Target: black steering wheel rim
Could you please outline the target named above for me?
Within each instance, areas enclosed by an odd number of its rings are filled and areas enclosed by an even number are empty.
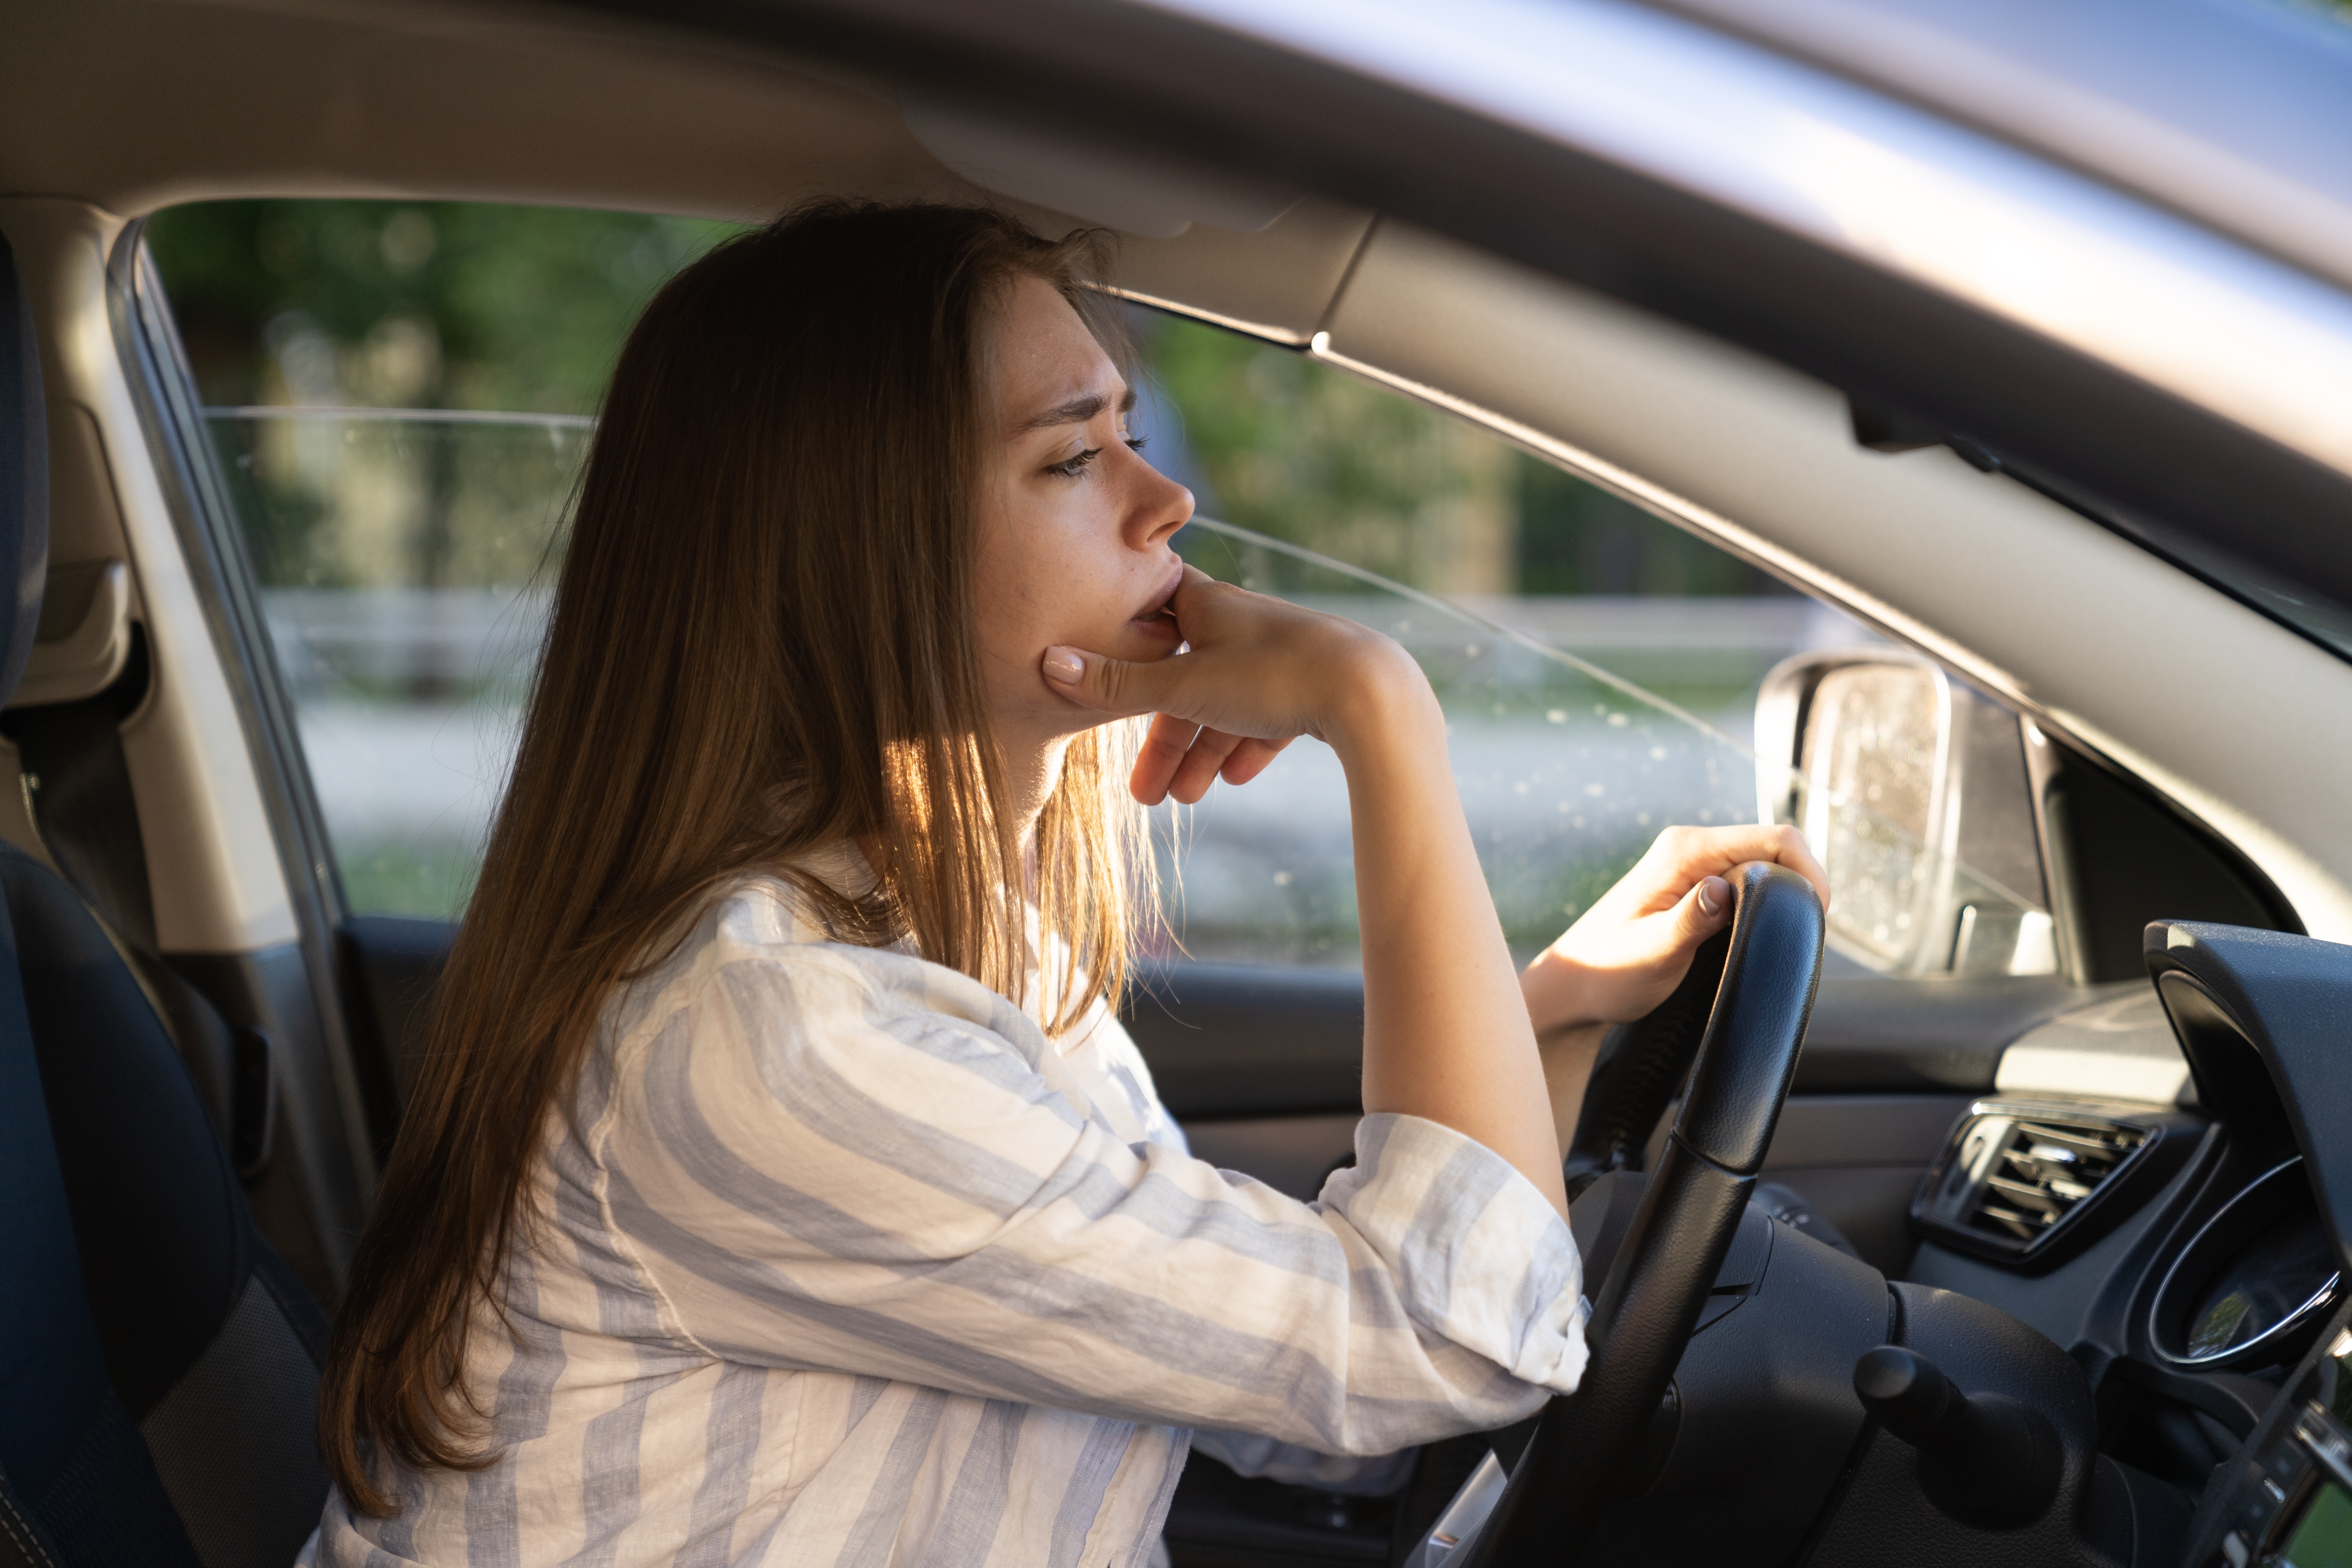
[[[1822,911],[1810,882],[1777,864],[1750,863],[1733,877],[1737,905],[1722,969],[1681,1110],[1624,1237],[1597,1291],[1586,1333],[1591,1354],[1577,1393],[1551,1399],[1491,1514],[1454,1568],[1573,1563],[1619,1489],[1623,1467],[1664,1394],[1746,1207],[1790,1087],[1818,984],[1822,945]],[[1622,1142],[1622,1129],[1612,1129],[1598,1142]]]

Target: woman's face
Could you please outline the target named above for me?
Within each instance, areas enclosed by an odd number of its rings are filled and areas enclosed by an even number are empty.
[[[1009,746],[1040,743],[1077,732],[1101,721],[1049,689],[1040,671],[1047,647],[1063,644],[1134,662],[1164,658],[1180,645],[1174,620],[1162,612],[1181,579],[1181,565],[1170,542],[1192,512],[1192,493],[1150,467],[1130,442],[1126,419],[1134,394],[1076,314],[1049,283],[1024,275],[1006,289],[984,326],[996,420],[993,443],[982,455],[974,589],[975,621],[986,696],[1000,741]]]

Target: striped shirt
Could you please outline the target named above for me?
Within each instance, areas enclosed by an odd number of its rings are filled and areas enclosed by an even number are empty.
[[[969,978],[904,952],[829,942],[782,882],[754,880],[710,909],[669,959],[609,1011],[567,1114],[553,1115],[532,1186],[541,1223],[503,1274],[508,1328],[482,1309],[467,1364],[498,1458],[483,1470],[413,1472],[379,1455],[374,1472],[400,1506],[387,1520],[354,1517],[335,1495],[304,1563],[341,1568],[433,1564],[948,1564],[1140,1568],[1192,1446],[1254,1472],[1350,1489],[1396,1483],[1402,1464],[1377,1459],[1441,1436],[1511,1423],[1576,1383],[1585,1360],[1580,1263],[1567,1227],[1530,1184],[1489,1150],[1433,1122],[1400,1115],[1367,1116],[1355,1152],[1311,1205],[1190,1157],[1130,1038],[1107,1013],[1057,1049],[1030,1015]]]

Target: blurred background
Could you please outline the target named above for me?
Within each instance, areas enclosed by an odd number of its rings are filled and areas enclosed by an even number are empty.
[[[444,917],[462,911],[511,750],[562,542],[562,523],[606,376],[633,318],[664,279],[733,230],[723,225],[646,216],[451,204],[272,200],[182,207],[153,218],[147,237],[199,384],[354,911]],[[1758,795],[1748,747],[1753,694],[1766,669],[1795,650],[1870,641],[1855,625],[1714,546],[1471,426],[1308,357],[1140,309],[1132,317],[1150,368],[1139,422],[1153,461],[1194,489],[1202,520],[1179,538],[1183,552],[1217,576],[1341,610],[1399,636],[1424,663],[1446,704],[1455,771],[1514,944],[1539,948],[1671,822],[1754,820]],[[1357,958],[1343,781],[1327,750],[1302,744],[1254,785],[1160,817],[1173,938],[1198,959],[1348,964]]]

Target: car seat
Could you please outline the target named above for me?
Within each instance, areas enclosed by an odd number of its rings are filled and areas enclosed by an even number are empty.
[[[113,943],[68,883],[22,849],[0,845],[0,1568],[287,1568],[319,1520],[328,1487],[314,1433],[326,1325],[317,1304],[255,1227],[236,1170],[171,1035]],[[0,237],[0,704],[12,693],[26,665],[47,564],[47,456],[41,375],[30,313],[5,237]]]

